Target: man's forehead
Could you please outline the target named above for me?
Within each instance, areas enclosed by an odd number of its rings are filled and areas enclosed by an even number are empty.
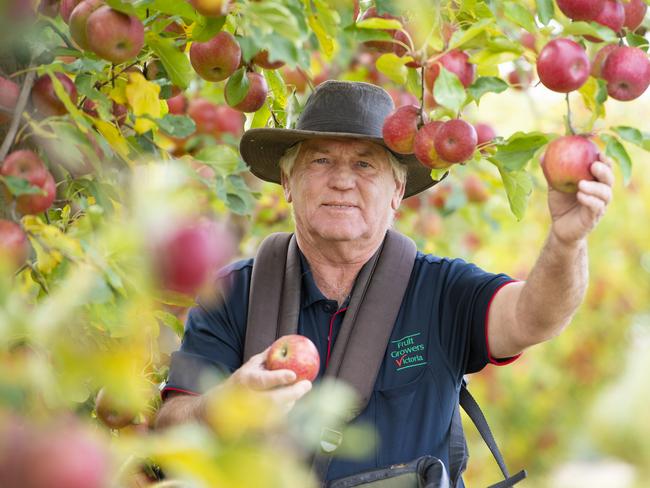
[[[340,151],[342,146],[348,147],[360,155],[383,155],[385,151],[383,147],[375,143],[368,141],[354,139],[340,138],[315,138],[303,142],[302,147],[304,151],[329,153],[328,152],[336,150],[336,151]]]

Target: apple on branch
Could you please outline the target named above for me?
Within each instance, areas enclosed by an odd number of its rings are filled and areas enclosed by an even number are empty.
[[[50,76],[46,74],[37,79],[32,88],[31,93],[31,97],[32,103],[37,111],[42,115],[46,117],[53,116],[59,116],[67,114],[67,110],[64,104],[60,99],[54,89],[53,82]],[[54,75],[59,81],[68,95],[72,103],[76,103],[77,99],[77,91],[74,82],[68,77],[62,73],[56,73]]]
[[[78,2],[72,9],[68,21],[70,34],[74,42],[83,50],[90,50],[90,46],[88,41],[88,37],[86,29],[89,16],[97,9],[105,5],[104,0],[85,0]]]
[[[248,79],[248,89],[243,99],[234,105],[229,99],[228,91],[225,92],[225,98],[228,105],[242,112],[254,112],[261,108],[265,102],[268,92],[268,86],[266,80],[262,74],[254,72],[245,72]]]
[[[190,60],[193,68],[200,77],[208,81],[220,81],[224,80],[234,73],[237,69],[241,60],[241,49],[235,38],[229,32],[221,31],[214,37],[208,41],[204,42],[193,42],[190,51]]]
[[[603,9],[605,5],[605,0],[556,0],[559,8],[567,17],[577,21],[587,21],[594,20]]]
[[[271,370],[286,369],[294,371],[296,375],[296,381],[305,380],[314,381],[319,373],[320,365],[320,357],[317,349],[313,342],[308,338],[304,336],[296,334],[290,334],[279,338],[270,346],[265,365],[267,369]]]
[[[384,141],[389,148],[393,151],[402,154],[413,154],[415,137],[418,130],[418,124],[420,117],[420,107],[413,105],[406,105],[398,108],[385,119],[383,124],[382,133]]]
[[[38,155],[31,151],[27,150],[18,150],[8,155],[0,168],[0,175],[5,176],[12,176],[26,180],[31,186],[35,186],[41,189],[43,193],[35,194],[25,194],[21,195],[16,198],[16,208],[22,214],[36,214],[47,210],[52,204],[55,198],[56,192],[56,185],[53,176],[47,169]],[[8,189],[4,191],[8,196]]]
[[[115,64],[122,63],[136,57],[144,45],[144,27],[142,23],[137,17],[115,10],[108,6],[103,6],[94,11],[88,18],[86,26],[87,40],[90,49],[100,57]]]
[[[445,169],[452,165],[452,163],[441,158],[435,148],[436,134],[443,124],[441,121],[431,121],[420,128],[416,134],[414,141],[414,153],[416,157],[423,165],[433,169]]]
[[[616,33],[620,35],[625,22],[625,10],[623,4],[617,0],[606,0],[604,7],[598,15],[592,20],[595,22],[610,28]],[[591,35],[586,35],[583,37],[592,42],[602,42],[602,39]]]
[[[601,72],[601,76],[607,83],[607,89],[609,96],[617,100],[626,101],[636,99],[644,93],[650,84],[650,61],[644,51],[636,47],[621,46],[611,50],[602,65]]]
[[[579,89],[587,80],[590,73],[590,62],[584,49],[574,41],[564,38],[559,38],[551,41],[544,46],[537,60],[537,71],[541,83],[551,90],[562,93],[566,93]]]
[[[230,0],[189,0],[190,4],[202,15],[209,17],[220,17],[226,15],[228,12]]]
[[[624,26],[628,29],[633,32],[640,27],[645,17],[648,6],[643,0],[624,0],[623,5],[625,12],[625,17]]]
[[[457,76],[465,88],[469,87],[474,81],[476,74],[476,65],[469,62],[469,57],[467,53],[454,49],[441,56],[436,55],[429,58],[424,68],[424,77],[426,86],[428,90],[432,91],[436,80],[439,75],[441,66]]]
[[[18,223],[8,220],[0,219],[0,261],[7,261],[11,265],[13,269],[19,269],[27,260],[29,256],[30,250],[29,242],[25,233]]]
[[[434,143],[435,149],[442,159],[454,163],[461,163],[471,158],[477,146],[477,135],[476,131],[472,125],[465,121],[460,119],[453,119],[446,122],[437,130]]]

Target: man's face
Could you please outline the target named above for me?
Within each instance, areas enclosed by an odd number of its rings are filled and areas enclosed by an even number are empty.
[[[310,238],[333,241],[363,241],[382,237],[389,225],[394,211],[399,207],[404,191],[404,185],[396,181],[385,149],[375,143],[343,139],[314,139],[303,142],[290,176],[282,181],[287,200],[293,204],[297,230]]]

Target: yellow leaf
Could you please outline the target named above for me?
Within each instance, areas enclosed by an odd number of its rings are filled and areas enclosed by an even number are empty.
[[[140,116],[147,115],[153,118],[159,118],[163,116],[163,111],[166,104],[161,102],[159,98],[160,90],[160,86],[145,79],[143,75],[139,73],[130,73],[128,82],[125,89],[126,96],[129,104],[135,116]]]
[[[109,93],[109,97],[117,103],[123,105],[128,102],[126,94],[126,80],[122,79],[123,78],[119,78],[114,81],[114,86]]]
[[[129,162],[129,147],[128,143],[119,130],[112,124],[99,119],[95,119],[95,125],[97,129],[112,147],[125,161]]]

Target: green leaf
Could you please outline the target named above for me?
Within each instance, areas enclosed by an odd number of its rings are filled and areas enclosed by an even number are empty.
[[[174,315],[166,311],[161,310],[157,310],[154,314],[157,319],[161,321],[162,324],[170,328],[177,336],[177,337],[182,338],[184,334],[184,326],[182,322]]]
[[[579,92],[587,109],[593,112],[595,117],[605,117],[605,109],[602,101],[600,101],[600,87],[598,82],[594,77],[589,77],[587,81],[579,88]]]
[[[393,19],[388,19],[377,17],[372,17],[360,21],[356,23],[357,28],[362,29],[368,29],[391,30],[398,30],[403,28],[402,24],[399,20]]]
[[[146,37],[147,45],[154,51],[161,61],[170,81],[176,86],[185,91],[194,76],[194,72],[187,56],[176,47],[172,39],[160,37],[152,32],[147,32]]]
[[[647,151],[650,151],[650,133],[640,131],[640,130],[634,127],[622,126],[618,126],[612,128],[622,139],[626,141],[636,145],[641,148]]]
[[[440,68],[440,73],[434,84],[434,96],[436,100],[440,105],[449,109],[456,113],[460,110],[466,98],[465,90],[462,84],[456,75],[452,73],[442,66]]]
[[[200,150],[194,157],[196,159],[203,162],[216,171],[218,175],[225,177],[234,172],[238,165],[240,160],[237,152],[232,147],[225,145],[210,145],[212,146],[207,146]]]
[[[452,37],[449,47],[451,49],[458,48],[464,44],[468,42],[483,32],[495,22],[495,19],[491,18],[486,18],[488,19],[483,19],[473,25],[468,29],[464,31],[457,31]]]
[[[536,30],[535,19],[528,9],[523,6],[520,2],[509,1],[504,4],[504,16],[529,32],[535,32]]]
[[[348,33],[351,35],[353,35],[356,42],[376,41],[385,41],[390,42],[393,38],[390,34],[382,30],[358,29],[353,25],[345,28],[344,32]]]
[[[264,76],[268,83],[269,87],[269,93],[275,102],[283,109],[285,108],[287,101],[287,89],[283,78],[277,70],[264,70]]]
[[[267,127],[268,122],[271,115],[271,111],[268,104],[265,103],[261,108],[256,111],[253,117],[250,128],[260,128]]]
[[[536,0],[537,12],[538,17],[540,21],[543,25],[548,25],[551,19],[553,19],[555,14],[553,0]]]
[[[155,121],[160,128],[167,134],[170,136],[178,138],[184,138],[189,136],[195,132],[196,126],[194,120],[187,116],[181,115],[167,114],[161,119],[156,119]]]
[[[529,198],[532,192],[533,185],[531,176],[525,171],[509,171],[498,165],[497,165],[505,188],[511,210],[517,220],[521,220],[524,216],[528,203]]]
[[[518,132],[514,134],[502,144],[498,146],[497,152],[494,157],[506,171],[517,171],[522,170],[533,157],[539,148],[547,144],[550,138],[546,134],[539,132],[523,133],[525,132]]]
[[[263,45],[266,46],[269,54],[269,61],[272,62],[280,60],[284,61],[292,67],[298,63],[300,57],[298,48],[293,40],[287,38],[278,34],[274,33],[265,37],[263,41]]]
[[[636,34],[633,32],[629,32],[625,35],[629,45],[634,47],[638,47],[642,49],[647,52],[649,47],[649,41],[643,36]]]
[[[377,69],[391,80],[399,85],[404,85],[407,80],[408,68],[404,65],[414,59],[409,56],[398,57],[395,53],[384,53],[377,59],[376,64]]]
[[[249,89],[249,82],[245,68],[240,68],[232,75],[228,79],[225,89],[226,96],[231,106],[237,105],[239,103],[244,99]]]
[[[30,184],[26,179],[14,176],[9,175],[5,176],[0,176],[0,181],[3,182],[6,187],[11,194],[15,196],[28,195],[34,194],[39,195],[39,194],[44,195],[45,191],[39,187],[30,185]]]
[[[615,160],[620,166],[623,177],[624,184],[628,184],[631,178],[632,162],[630,157],[625,148],[618,138],[604,134],[601,135],[602,140],[606,142],[606,147],[605,152],[607,156]]]
[[[196,20],[199,16],[196,11],[189,2],[174,0],[151,0],[148,6],[152,11],[158,11],[171,16],[177,15],[185,19]]]
[[[600,39],[606,42],[615,42],[618,38],[615,32],[609,28],[594,22],[589,22],[579,21],[577,22],[573,22],[564,27],[563,35],[590,35]]]
[[[407,79],[406,86],[409,92],[416,96],[420,100],[422,93],[422,82],[420,74],[417,69],[409,69],[407,75]]]
[[[473,99],[478,103],[481,97],[485,94],[491,92],[496,93],[500,93],[508,89],[508,83],[497,77],[479,77],[468,89],[469,92]]]
[[[192,31],[192,39],[199,42],[205,42],[211,39],[219,32],[220,32],[225,22],[226,18],[225,16],[217,17],[207,17],[199,16],[195,26]]]

